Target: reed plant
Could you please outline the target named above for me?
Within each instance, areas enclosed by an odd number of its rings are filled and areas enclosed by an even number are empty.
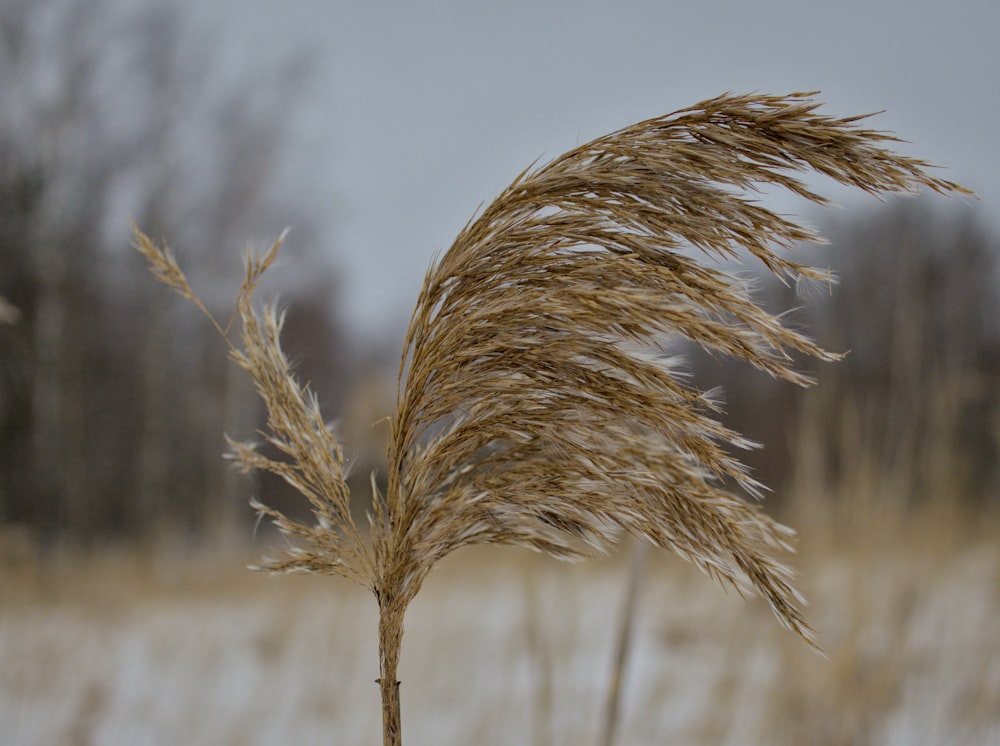
[[[719,423],[720,398],[688,381],[667,348],[671,339],[683,336],[713,353],[729,355],[796,385],[811,383],[793,364],[794,353],[830,360],[838,358],[757,305],[747,284],[697,256],[726,260],[750,254],[784,279],[828,279],[825,272],[796,262],[782,251],[818,238],[812,230],[757,203],[758,188],[781,187],[817,204],[826,204],[799,176],[811,170],[871,193],[914,191],[923,186],[940,193],[968,193],[963,187],[929,174],[929,163],[890,151],[896,137],[858,124],[865,117],[834,118],[821,113],[812,93],[783,96],[726,94],[593,140],[541,166],[528,168],[469,223],[425,278],[405,339],[388,451],[387,487],[382,495],[373,480],[367,532],[352,519],[344,454],[312,391],[297,380],[279,342],[283,318],[274,304],[254,306],[253,292],[276,256],[282,239],[261,255],[249,255],[234,314],[243,324],[239,343],[229,343],[233,359],[249,373],[268,411],[264,440],[283,455],[272,459],[254,443],[232,442],[232,457],[241,469],[274,472],[298,490],[310,503],[315,521],[298,521],[260,502],[253,506],[292,540],[284,553],[261,563],[262,570],[339,575],[372,590],[379,607],[380,683],[385,746],[401,744],[399,663],[404,613],[435,564],[456,550],[473,544],[506,544],[570,560],[609,550],[627,533],[675,553],[745,596],[762,595],[782,624],[814,646],[791,570],[773,555],[791,550],[795,532],[764,514],[755,501],[765,491],[733,453],[757,445]],[[136,230],[136,244],[158,278],[206,311],[169,249]],[[230,326],[212,320],[227,341]]]

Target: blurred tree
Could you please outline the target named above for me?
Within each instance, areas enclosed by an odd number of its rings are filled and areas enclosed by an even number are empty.
[[[774,384],[766,375],[744,371],[691,350],[695,377],[704,386],[722,385],[726,393],[727,423],[768,446],[746,458],[766,483],[787,487],[796,470],[809,469],[808,477],[798,474],[799,484],[821,480],[831,485],[862,468],[893,482],[893,490],[914,501],[944,492],[977,500],[997,495],[1000,482],[997,424],[1000,414],[1000,242],[978,222],[975,211],[965,208],[936,209],[932,199],[896,199],[861,216],[829,221],[820,231],[833,245],[820,251],[805,247],[798,253],[806,263],[829,265],[841,282],[832,288],[783,286],[761,275],[761,293],[771,310],[806,307],[797,314],[798,324],[828,349],[849,352],[843,362],[830,365],[801,361],[821,383],[817,388],[802,391]]]
[[[48,535],[89,539],[165,526],[193,530],[231,517],[237,486],[221,460],[220,421],[245,433],[257,421],[257,405],[201,320],[173,315],[170,299],[152,289],[144,266],[129,249],[129,214],[154,235],[169,234],[180,246],[199,247],[199,276],[221,285],[217,256],[232,257],[230,248],[294,222],[298,239],[308,235],[308,220],[278,198],[275,187],[287,119],[304,77],[305,57],[273,70],[254,70],[254,86],[226,87],[212,77],[211,45],[193,46],[176,12],[166,3],[143,2],[127,9],[103,0],[6,0],[0,19],[0,295],[21,312],[20,323],[0,327],[0,520],[28,523]],[[177,389],[187,392],[184,407],[171,406]],[[328,337],[337,326],[327,323],[320,332]],[[344,348],[325,337],[321,347]],[[227,258],[225,276],[236,275]]]
[[[999,456],[996,425],[1000,408],[1000,240],[986,232],[972,209],[936,210],[932,200],[897,200],[857,221],[832,224],[826,232],[836,249],[830,255],[843,282],[814,309],[817,315],[810,325],[829,347],[851,351],[843,364],[821,372],[834,405],[826,410],[834,426],[823,444],[828,456],[828,478],[835,479],[862,455],[896,480],[911,500],[945,494],[983,500],[997,493]]]

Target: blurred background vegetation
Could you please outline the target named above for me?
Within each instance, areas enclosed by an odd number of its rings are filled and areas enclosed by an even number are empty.
[[[340,418],[364,499],[368,472],[380,465],[385,428],[374,424],[392,410],[396,361],[391,342],[350,332],[338,318],[336,270],[313,227],[319,217],[297,206],[296,194],[278,191],[290,119],[309,69],[308,55],[289,57],[225,90],[214,84],[212,46],[186,43],[179,17],[169,4],[141,3],[128,12],[108,13],[105,0],[66,2],[4,0],[0,38],[0,522],[7,527],[0,544],[86,549],[112,541],[218,541],[221,535],[249,537],[253,515],[245,503],[253,490],[287,510],[295,500],[274,483],[255,485],[233,474],[223,460],[223,430],[241,438],[252,433],[262,417],[254,395],[206,321],[155,284],[130,246],[129,216],[152,236],[169,240],[215,314],[226,319],[239,271],[236,259],[247,241],[263,246],[286,225],[293,226],[285,285],[275,288],[290,309],[285,346],[320,396],[328,416]],[[975,505],[997,502],[1000,425],[1000,243],[968,204],[908,199],[821,220],[832,246],[802,249],[819,265],[832,267],[841,279],[840,287],[783,287],[759,275],[760,297],[775,309],[802,307],[789,318],[832,349],[851,352],[842,364],[813,367],[820,386],[805,392],[687,349],[698,386],[724,386],[728,423],[767,446],[747,457],[761,479],[775,488],[774,507],[779,510],[804,487],[836,499],[836,485],[865,476],[908,504],[943,495]]]
[[[0,521],[24,527],[41,543],[69,542],[82,548],[113,538],[146,538],[155,532],[197,536],[250,520],[237,498],[248,493],[219,459],[225,449],[221,426],[248,434],[260,416],[252,392],[226,359],[224,347],[206,322],[152,285],[146,269],[130,247],[129,217],[154,235],[175,241],[214,312],[225,318],[239,272],[238,257],[246,242],[264,243],[285,225],[295,225],[298,246],[310,244],[310,218],[271,186],[282,158],[287,112],[294,106],[303,64],[294,58],[235,89],[212,87],[212,49],[183,43],[179,19],[168,3],[140,3],[130,12],[109,13],[103,0],[68,2],[5,1],[0,28],[0,290],[9,311],[0,332]],[[291,351],[310,349],[302,358],[302,375],[317,382],[335,412],[342,409],[353,353],[344,349],[332,310],[333,274],[323,262],[293,255],[299,270],[283,292],[291,301],[287,341]]]

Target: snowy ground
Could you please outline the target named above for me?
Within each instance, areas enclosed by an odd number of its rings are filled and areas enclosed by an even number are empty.
[[[375,744],[380,742],[374,603],[365,591],[328,578],[270,578],[241,571],[236,558],[215,558],[196,563],[149,562],[123,556],[52,571],[26,568],[0,575],[0,744],[240,745],[245,744]],[[649,555],[628,671],[620,744],[962,744],[1000,744],[1000,543],[986,539],[923,552],[919,543],[839,552],[835,546],[797,560],[828,662],[782,630],[762,604],[742,602],[674,559]],[[401,669],[404,735],[407,744],[594,744],[598,741],[615,630],[629,564],[621,559],[569,566],[507,550],[461,552],[434,574],[408,614]]]

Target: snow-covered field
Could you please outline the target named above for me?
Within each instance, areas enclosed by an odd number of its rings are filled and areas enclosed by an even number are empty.
[[[22,746],[61,744],[200,744],[380,744],[374,602],[365,591],[330,578],[266,577],[243,571],[240,557],[218,557],[178,563],[120,555],[43,570],[25,567],[0,574],[0,744]],[[743,602],[673,558],[648,554],[625,688],[620,744],[961,744],[1000,744],[1000,541],[986,533],[978,540],[941,543],[919,540],[839,548],[832,542],[795,560],[812,603],[809,612],[829,660],[824,660],[779,627],[763,604]],[[432,576],[408,614],[401,671],[405,744],[596,744],[600,731],[616,626],[630,564],[621,558],[574,566],[511,551],[485,550],[460,552]]]

